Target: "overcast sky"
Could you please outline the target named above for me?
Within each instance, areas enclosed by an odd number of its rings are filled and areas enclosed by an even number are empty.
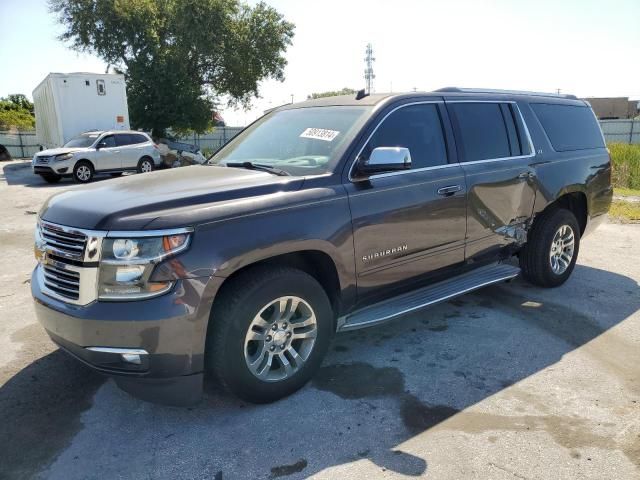
[[[442,1],[268,0],[289,20],[297,25],[292,47],[286,53],[288,64],[285,83],[265,82],[252,110],[248,112],[227,110],[222,113],[229,125],[241,125],[254,119],[264,110],[286,102],[303,100],[309,93],[346,87],[363,88],[364,48],[371,41],[375,55],[375,91],[431,90],[445,86],[458,86],[567,92],[583,96],[640,96],[640,0],[548,0]],[[25,93],[30,96],[33,89],[49,72],[104,72],[105,64],[95,57],[76,54],[55,38],[61,29],[48,12],[45,0],[0,0],[0,97],[12,93]]]

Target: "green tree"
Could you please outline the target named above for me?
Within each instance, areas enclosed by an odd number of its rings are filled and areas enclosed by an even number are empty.
[[[4,98],[0,98],[0,130],[9,130],[14,129],[23,130],[27,130],[35,128],[35,121],[33,105],[23,94],[12,94]]]
[[[252,7],[238,0],[50,0],[50,8],[66,29],[59,39],[69,42],[72,49],[96,54],[116,70],[126,75],[131,120],[134,127],[152,130],[154,136],[163,136],[168,128],[201,132],[210,127],[213,106],[222,96],[232,105],[249,106],[251,99],[259,95],[259,82],[269,78],[283,81],[286,62],[284,54],[293,39],[294,26],[273,8],[261,2]]]
[[[346,87],[340,90],[336,91],[329,91],[317,93],[313,93],[307,96],[307,99],[315,99],[343,95],[347,95],[356,94],[357,92],[356,90]]]

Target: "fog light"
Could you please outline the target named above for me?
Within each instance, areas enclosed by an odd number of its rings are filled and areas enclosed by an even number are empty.
[[[142,364],[141,363],[141,358],[139,354],[128,353],[124,353],[120,355],[125,362],[132,363],[138,365]]]
[[[145,266],[143,264],[138,266],[131,266],[117,267],[115,278],[116,282],[123,283],[132,283],[140,281],[145,270]]]

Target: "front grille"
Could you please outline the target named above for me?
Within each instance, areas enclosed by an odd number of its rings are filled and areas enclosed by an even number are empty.
[[[78,300],[80,291],[80,276],[79,272],[72,271],[60,268],[50,263],[43,264],[44,283],[47,288],[61,296],[73,300]]]
[[[55,255],[81,260],[83,259],[87,238],[86,234],[70,229],[64,229],[58,226],[42,222],[40,231],[46,247],[50,251]]]
[[[45,156],[39,156],[41,157],[37,157],[37,163],[42,164],[48,164],[50,160],[51,157]]]

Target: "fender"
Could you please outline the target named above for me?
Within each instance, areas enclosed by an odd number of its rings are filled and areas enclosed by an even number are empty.
[[[212,276],[225,278],[250,265],[279,255],[305,251],[321,252],[330,257],[336,269],[340,288],[344,296],[355,290],[355,266],[353,248],[351,216],[347,197],[343,187],[339,184],[333,188],[324,188],[322,194],[309,199],[309,189],[303,194],[304,201],[285,208],[274,208],[209,222],[196,227],[190,249],[183,254],[158,266],[153,275],[154,281],[183,278],[208,277]]]

